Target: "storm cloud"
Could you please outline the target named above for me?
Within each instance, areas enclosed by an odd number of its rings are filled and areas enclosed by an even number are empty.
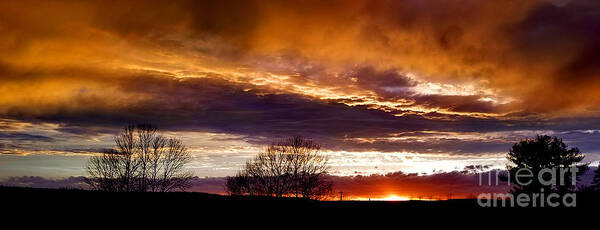
[[[153,123],[164,131],[239,135],[251,145],[264,145],[277,138],[293,135],[310,137],[322,143],[326,150],[355,152],[368,151],[482,156],[503,153],[516,141],[539,134],[555,134],[592,155],[587,159],[597,160],[600,97],[598,97],[600,55],[599,16],[600,3],[591,0],[483,1],[470,0],[336,1],[199,1],[178,0],[113,2],[97,1],[1,1],[0,6],[0,129],[0,149],[4,154],[49,150],[53,152],[92,152],[101,148],[98,138],[105,140],[125,125],[132,123]],[[68,145],[68,139],[83,143]]]

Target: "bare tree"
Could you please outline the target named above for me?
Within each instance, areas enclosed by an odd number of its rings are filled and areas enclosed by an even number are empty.
[[[87,171],[90,176],[86,178],[86,183],[90,185],[93,189],[98,190],[115,192],[120,191],[124,189],[121,182],[122,178],[121,177],[122,173],[120,172],[123,156],[115,150],[111,149],[105,151],[99,156],[95,156],[90,159],[86,167]]]
[[[86,167],[89,175],[86,181],[93,188],[98,190],[124,192],[140,191],[165,192],[187,188],[192,175],[184,171],[185,167],[191,160],[191,155],[181,140],[174,138],[166,138],[158,133],[156,128],[150,125],[131,125],[124,128],[122,132],[115,136],[115,148],[105,151],[101,154],[90,158]]]
[[[231,177],[227,177],[226,183],[225,186],[226,191],[231,195],[239,195],[250,194],[254,195],[250,189],[249,190],[250,184],[250,177],[242,172],[240,172],[235,176]]]
[[[313,195],[313,189],[321,185],[321,176],[326,174],[328,169],[327,163],[329,158],[319,153],[321,146],[310,140],[299,137],[292,137],[278,143],[277,145],[286,156],[292,178],[294,194],[297,197],[302,196],[308,198]]]
[[[280,197],[287,193],[289,189],[291,178],[289,172],[289,164],[286,153],[278,145],[270,145],[254,159],[246,163],[244,171],[240,173],[249,177],[248,181],[250,186],[247,190],[254,195],[264,195]]]
[[[160,190],[160,173],[163,169],[163,160],[165,155],[165,151],[167,146],[167,139],[161,135],[154,137],[151,145],[152,150],[148,158],[148,162],[150,170],[149,169],[148,182],[149,189],[152,193]]]
[[[185,165],[191,161],[191,155],[181,140],[174,138],[169,138],[167,141],[165,154],[158,159],[161,175],[159,178],[159,190],[162,192],[171,191],[178,188],[183,189],[189,187],[189,182],[192,177],[191,173],[183,171]]]
[[[157,166],[152,164],[153,162],[154,153],[158,150],[160,151],[162,149],[155,149],[153,145],[157,139],[162,139],[162,137],[157,134],[157,128],[147,124],[138,125],[134,130],[137,138],[136,145],[138,157],[139,171],[137,177],[140,178],[138,186],[139,186],[138,190],[143,191],[149,186],[149,181],[153,166]]]
[[[118,164],[114,165],[118,168],[113,169],[118,172],[118,184],[119,186],[118,191],[126,191],[124,192],[136,191],[136,180],[138,169],[140,162],[136,157],[137,149],[137,142],[135,132],[136,127],[132,125],[126,127],[123,131],[114,138],[116,146],[115,151],[107,151],[113,153],[112,157],[116,157]]]
[[[328,158],[319,153],[320,146],[311,140],[300,137],[293,137],[272,143],[268,146],[254,158],[246,163],[244,169],[239,172],[237,176],[228,178],[226,189],[230,194],[242,194],[259,195],[280,197],[285,196],[290,196],[301,197],[311,199],[316,199],[326,195],[331,192],[332,184],[327,178],[328,164]]]

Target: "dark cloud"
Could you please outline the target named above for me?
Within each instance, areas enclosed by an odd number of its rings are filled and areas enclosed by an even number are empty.
[[[447,109],[451,111],[460,112],[469,112],[492,113],[498,113],[503,111],[505,106],[499,106],[489,102],[481,101],[481,96],[477,95],[468,96],[452,95],[424,95],[420,96],[415,96],[414,99],[416,104],[420,105],[424,105],[430,107]]]
[[[371,66],[357,68],[345,74],[345,76],[349,78],[359,86],[366,89],[370,89],[381,94],[392,94],[392,95],[396,92],[402,92],[407,90],[405,89],[416,84],[409,78],[400,74],[399,71],[393,69],[378,71]]]
[[[420,197],[424,199],[434,198],[435,199],[447,199],[450,193],[453,198],[473,198],[482,193],[504,193],[509,191],[509,187],[505,185],[497,186],[479,186],[479,179],[478,174],[455,172],[438,173],[430,175],[407,174],[402,172],[396,172],[383,175],[358,176],[346,177],[334,177],[335,189],[339,191],[344,191],[348,196],[380,198],[393,195],[416,199]],[[483,182],[487,184],[487,180]]]
[[[474,132],[534,130],[566,131],[600,126],[595,109],[600,103],[597,96],[599,51],[597,2],[580,0],[559,4],[543,1],[472,1],[466,0],[436,1],[358,1],[352,4],[342,1],[183,1],[131,1],[108,4],[102,1],[70,2],[31,2],[5,1],[0,4],[0,54],[0,116],[23,121],[57,123],[58,131],[81,136],[115,132],[118,128],[133,122],[151,122],[165,130],[222,132],[253,136],[258,144],[275,137],[302,135],[318,139],[331,149],[395,151],[403,150],[454,153],[476,153],[505,150],[518,134],[499,140],[481,141],[444,137],[425,143],[381,139],[369,142],[342,141],[348,138],[384,138],[405,131]],[[473,83],[492,94],[514,98],[516,102],[504,105],[481,100],[485,95],[478,91],[471,95],[421,94],[410,91],[417,82],[406,76],[408,71],[424,82],[456,84]],[[328,90],[348,94],[366,91],[379,102],[396,103],[401,101],[430,110],[413,111],[373,102],[362,96],[323,99],[305,92],[290,90],[296,85],[313,90]],[[4,139],[50,141],[39,135],[2,133]],[[587,149],[596,150],[597,139],[578,134],[571,137]],[[286,80],[259,81],[261,77],[253,71],[269,74],[290,74]],[[549,116],[571,108],[576,111],[563,116]],[[473,112],[494,114],[498,116],[471,116]],[[362,105],[348,106],[352,101]]]
[[[383,175],[377,174],[366,176],[330,176],[329,179],[334,182],[334,192],[343,191],[346,196],[356,198],[384,198],[392,195],[416,199],[420,197],[424,199],[432,198],[436,199],[457,198],[473,198],[482,193],[506,193],[511,189],[505,182],[499,181],[497,187],[494,175],[489,182],[486,174],[482,174],[481,181],[482,185],[479,184],[479,172],[488,173],[489,166],[483,165],[472,165],[465,167],[465,171],[441,172],[428,175],[408,174],[399,171]],[[84,177],[70,177],[62,179],[51,179],[34,176],[25,176],[21,177],[11,177],[0,182],[4,186],[13,186],[43,188],[66,188],[89,189],[84,181]],[[208,177],[204,178],[194,177],[191,181],[191,186],[188,191],[221,194],[225,194],[224,186],[226,181],[226,177]],[[597,167],[590,167],[582,176],[578,187],[585,187],[590,185]]]
[[[38,176],[23,176],[21,177],[11,177],[5,180],[0,181],[0,185],[5,186],[29,187],[38,188],[51,188],[62,189],[66,188],[71,189],[89,189],[89,186],[86,185],[84,180],[85,178],[80,176],[78,177],[71,177],[60,179],[51,179]]]
[[[21,148],[19,147],[21,146],[13,144],[9,143],[0,143],[0,153],[3,154],[18,154],[22,153],[14,150]]]
[[[464,173],[476,173],[483,172],[491,170],[489,169],[494,165],[468,165],[464,167],[463,171],[460,172]]]
[[[229,82],[224,80],[208,78],[194,79],[179,79],[145,75],[117,80],[114,84],[122,87],[124,91],[148,99],[135,101],[135,106],[121,108],[103,104],[87,104],[86,101],[93,101],[95,97],[90,98],[80,97],[71,102],[72,107],[51,110],[42,114],[36,114],[14,107],[9,114],[22,119],[33,119],[65,123],[60,130],[72,133],[82,133],[87,131],[74,128],[78,126],[88,130],[90,126],[100,125],[105,127],[114,126],[122,126],[131,122],[147,122],[154,123],[165,129],[205,131],[206,130],[261,135],[287,135],[294,133],[308,135],[327,136],[360,135],[360,133],[388,133],[393,131],[425,128],[427,123],[439,123],[417,117],[397,118],[388,113],[303,97],[298,95],[276,93],[249,85]]]
[[[39,176],[22,176],[20,177],[10,177],[4,180],[0,180],[0,185],[4,186],[30,187],[37,188],[73,189],[91,189],[85,182],[85,177],[81,176],[56,179],[52,179]],[[188,191],[222,194],[225,192],[224,187],[226,180],[224,177],[210,177],[202,178],[194,176],[190,182],[191,186]]]
[[[509,129],[499,121],[492,121],[476,119],[467,119],[458,116],[451,120],[432,120],[419,115],[408,115],[400,117],[379,110],[370,110],[360,106],[352,107],[334,102],[305,98],[300,95],[271,93],[267,90],[255,89],[248,90],[250,86],[217,79],[204,78],[200,79],[177,79],[144,75],[121,79],[115,82],[127,92],[148,100],[135,100],[135,107],[116,107],[104,104],[90,104],[95,98],[78,97],[67,107],[52,108],[41,115],[17,108],[10,109],[12,117],[33,122],[38,121],[54,122],[62,124],[58,131],[80,135],[92,135],[100,133],[114,133],[118,129],[130,123],[146,122],[155,124],[163,130],[224,132],[265,138],[253,138],[262,144],[266,140],[293,135],[301,135],[314,138],[324,143],[330,149],[378,150],[383,151],[420,150],[428,152],[445,151],[485,151],[486,146],[495,150],[501,148],[498,143],[470,143],[466,141],[448,139],[426,144],[404,141],[377,141],[369,143],[358,143],[341,141],[345,138],[360,137],[387,137],[391,134],[405,131],[424,130],[469,131],[469,126],[484,130]],[[452,144],[452,150],[443,146]]]
[[[86,70],[86,79],[80,86],[74,87],[78,95],[61,104],[36,102],[40,104],[36,108],[15,106],[6,108],[6,117],[32,122],[50,122],[60,124],[57,131],[77,135],[95,135],[105,133],[111,134],[127,124],[144,122],[156,124],[160,129],[167,131],[206,131],[247,135],[251,142],[263,144],[274,138],[296,135],[311,137],[323,143],[328,149],[341,150],[369,150],[390,152],[405,151],[431,153],[469,154],[497,152],[505,152],[518,137],[509,133],[505,139],[486,140],[453,138],[451,133],[424,143],[419,140],[423,135],[417,135],[404,140],[392,140],[384,139],[403,132],[420,131],[461,132],[476,132],[534,130],[568,130],[593,128],[599,121],[593,117],[586,119],[548,120],[477,118],[465,116],[430,113],[396,116],[392,113],[369,109],[364,106],[348,106],[335,100],[320,100],[295,94],[277,92],[265,87],[233,82],[215,76],[203,78],[177,78],[155,72],[144,72],[116,73],[120,77],[105,78],[112,72]],[[420,103],[438,106],[444,105],[457,110],[466,106],[477,107],[478,103],[470,104],[476,97],[454,96],[419,96]],[[81,90],[96,84],[119,88],[115,94],[107,95]],[[74,71],[63,69],[59,78],[53,77],[52,81],[70,82],[79,76],[80,70]],[[29,134],[21,135],[2,133],[3,138],[14,140],[27,138],[45,141],[51,140],[39,135]],[[22,80],[18,81],[42,83],[51,78],[37,77],[30,81]],[[351,138],[384,138],[365,142],[356,141]],[[593,143],[584,141],[579,144],[596,151]],[[52,70],[44,71],[39,75],[54,75]],[[400,76],[383,74],[379,76],[395,78]],[[460,98],[469,98],[463,104]]]
[[[515,52],[519,53],[525,64],[534,68],[542,66],[550,71],[536,74],[532,72],[530,82],[537,84],[546,89],[537,88],[527,89],[528,102],[534,109],[547,111],[553,109],[577,106],[597,106],[597,89],[600,84],[599,77],[600,73],[596,67],[600,64],[600,33],[597,29],[600,25],[600,15],[596,12],[600,11],[600,4],[596,1],[578,0],[569,2],[562,6],[549,3],[539,5],[522,21],[512,26],[509,32],[515,46]]]
[[[504,192],[508,191],[506,186],[490,187],[491,186],[481,187],[478,184],[478,176],[475,174],[465,174],[457,172],[443,173],[428,175],[407,174],[400,172],[396,172],[383,175],[357,176],[347,177],[331,176],[329,179],[333,181],[335,191],[344,191],[346,196],[355,197],[364,197],[381,198],[387,195],[413,196],[416,199],[419,195],[426,199],[430,196],[438,198],[445,198],[451,193],[454,198],[465,198],[471,196],[475,196],[481,192]],[[11,177],[3,181],[0,181],[0,185],[7,186],[31,187],[38,188],[65,188],[90,189],[84,182],[84,177],[70,177],[62,179],[51,179],[35,176],[25,176],[21,177]],[[191,182],[191,186],[188,191],[225,194],[224,186],[227,179],[222,177],[212,178],[204,178],[194,177]]]
[[[220,194],[225,194],[225,190],[226,178],[222,177],[208,177],[202,178],[198,177],[194,177],[190,182],[191,186],[189,189],[190,191],[199,192],[211,193]]]
[[[430,197],[437,199],[445,199],[451,194],[453,198],[474,198],[481,193],[507,193],[510,189],[506,182],[499,180],[497,186],[495,176],[492,176],[489,182],[487,176],[489,172],[485,165],[473,165],[465,167],[465,171],[443,172],[427,175],[409,174],[401,172],[390,173],[383,175],[377,174],[366,176],[331,177],[334,182],[336,191],[343,191],[348,196],[368,198],[380,198],[392,195],[415,199],[419,197],[426,199]],[[591,167],[581,176],[581,180],[578,184],[579,188],[590,186],[596,167]],[[481,184],[478,173],[482,173]],[[495,170],[492,175],[496,174]],[[500,174],[506,173],[501,171]]]
[[[45,136],[25,133],[13,132],[0,132],[0,140],[4,139],[8,139],[16,141],[39,141],[48,142],[53,141],[53,138]]]

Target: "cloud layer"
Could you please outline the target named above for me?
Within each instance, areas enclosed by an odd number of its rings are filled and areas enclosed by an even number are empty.
[[[293,135],[313,137],[331,151],[443,154],[454,156],[481,156],[504,153],[513,142],[540,133],[558,135],[592,155],[587,159],[598,160],[598,127],[600,43],[599,3],[591,0],[553,1],[486,1],[462,0],[346,1],[196,1],[178,0],[167,3],[163,1],[132,1],[107,3],[103,1],[3,1],[0,5],[0,135],[0,153],[20,154],[39,152],[87,153],[97,151],[121,126],[134,122],[151,122],[166,131],[241,135],[249,145],[262,145],[275,138]]]
[[[505,182],[499,181],[497,186],[494,175],[488,182],[487,173],[482,175],[480,185],[478,172],[488,170],[484,165],[479,167],[472,165],[464,170],[426,175],[411,174],[400,172],[394,172],[386,174],[376,174],[365,176],[333,176],[328,178],[334,182],[334,192],[344,192],[346,199],[383,199],[392,197],[396,199],[422,199],[475,198],[481,193],[506,193],[511,189]],[[88,189],[84,182],[83,177],[71,177],[63,179],[51,179],[40,177],[24,176],[26,177],[13,177],[0,181],[0,185],[11,186],[21,186],[41,188],[71,188]],[[192,187],[188,191],[221,194],[225,194],[224,185],[226,181],[225,177],[204,178],[194,177],[191,182]],[[593,173],[596,167],[591,167],[582,177],[579,186],[589,186],[593,177]]]

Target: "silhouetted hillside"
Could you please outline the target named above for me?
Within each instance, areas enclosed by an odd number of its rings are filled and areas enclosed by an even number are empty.
[[[201,193],[174,192],[170,193],[112,193],[70,189],[46,189],[11,187],[0,187],[0,199],[5,210],[11,210],[16,213],[26,213],[30,215],[86,216],[91,215],[110,215],[125,216],[132,218],[158,212],[164,212],[160,216],[222,216],[264,217],[266,214],[270,218],[290,215],[333,216],[361,215],[374,216],[384,215],[388,216],[401,215],[417,216],[422,215],[475,215],[482,216],[504,214],[516,215],[521,214],[532,215],[550,213],[578,213],[587,208],[598,207],[598,193],[578,193],[578,208],[480,208],[476,201],[471,199],[442,201],[400,201],[396,202],[374,201],[319,201],[290,198],[279,198],[244,196],[225,196]]]

